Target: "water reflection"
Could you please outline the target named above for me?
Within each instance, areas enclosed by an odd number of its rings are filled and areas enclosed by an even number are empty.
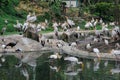
[[[56,59],[51,61],[48,57],[53,53],[47,53],[45,54],[36,59],[31,59],[26,63],[25,63],[18,59],[13,56],[5,56],[5,62],[3,62],[1,61],[2,57],[0,57],[0,80],[119,80],[120,78],[120,65],[118,60],[118,62],[114,61],[109,61],[105,60],[105,61],[97,59],[98,58],[92,59],[88,59],[78,58],[77,57],[78,61],[83,61],[81,62],[85,65],[75,64],[70,62],[63,59],[67,56],[65,56],[60,59]],[[28,58],[29,57],[22,59],[24,60]]]

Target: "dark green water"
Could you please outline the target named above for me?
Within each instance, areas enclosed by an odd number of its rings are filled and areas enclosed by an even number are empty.
[[[76,64],[72,64],[69,62],[61,60],[52,60],[52,61],[48,59],[49,54],[45,53],[47,54],[44,54],[40,57],[36,59],[37,66],[36,67],[35,71],[33,71],[33,67],[29,66],[28,64],[24,63],[23,64],[21,67],[17,67],[16,69],[15,65],[16,65],[21,61],[13,56],[5,56],[6,61],[4,62],[3,63],[0,59],[1,68],[0,66],[0,80],[26,80],[26,77],[22,74],[21,70],[26,69],[29,74],[29,80],[34,80],[34,73],[35,75],[35,80],[120,80],[120,73],[115,73],[113,74],[109,71],[112,69],[120,68],[120,62],[110,61],[109,60],[107,65],[107,61],[103,61],[103,60],[95,62],[93,59],[86,59],[80,58],[79,60],[83,62],[84,63],[84,67],[82,71],[81,70],[81,65]],[[56,66],[58,68],[57,71],[53,69],[50,69],[50,66],[54,67]],[[95,68],[94,67],[95,65],[99,65]],[[105,65],[106,63],[106,67]]]

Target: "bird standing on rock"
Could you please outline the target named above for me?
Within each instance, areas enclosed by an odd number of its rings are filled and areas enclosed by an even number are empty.
[[[100,60],[100,55],[99,54],[100,52],[98,48],[93,48],[93,52],[96,53],[97,56]]]
[[[92,46],[91,47],[91,43],[88,44],[84,47],[88,50],[91,50]]]
[[[19,42],[17,41],[15,42],[11,42],[7,44],[5,48],[7,48],[7,46],[10,46],[12,49],[15,45],[16,47],[16,44]]]

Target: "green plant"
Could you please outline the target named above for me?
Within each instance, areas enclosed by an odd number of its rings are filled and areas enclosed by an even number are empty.
[[[101,2],[102,3],[98,3],[94,5],[92,5],[89,7],[90,9],[91,14],[93,14],[102,18],[107,21],[113,21],[114,20],[113,15],[114,4],[111,3]]]

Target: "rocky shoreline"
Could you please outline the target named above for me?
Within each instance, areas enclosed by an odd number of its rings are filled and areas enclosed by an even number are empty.
[[[9,48],[9,47],[6,49],[4,50],[8,52],[7,53],[6,55],[13,55],[17,56],[18,54],[18,53],[14,51],[19,48],[20,48],[22,49],[24,53],[33,52],[45,53],[50,52],[59,52],[60,49],[56,47],[52,46],[54,47],[42,47],[40,43],[41,42],[38,42],[34,40],[32,40],[28,38],[24,37],[21,35],[11,35],[2,37],[1,35],[0,39],[4,39],[2,38],[6,39],[6,43],[10,42],[11,41],[16,41],[17,39],[18,43],[14,48]],[[76,48],[73,50],[71,50],[71,46],[65,45],[61,48],[62,52],[62,53],[66,53],[66,54],[79,57],[88,58],[93,58],[97,57],[95,53],[86,51],[83,51]],[[118,61],[120,57],[119,54],[117,57],[114,55],[107,53],[100,53],[100,58],[104,60],[116,60]],[[3,54],[3,50],[0,46],[0,54]],[[61,40],[55,40],[56,42],[58,41],[60,41],[64,42]]]

